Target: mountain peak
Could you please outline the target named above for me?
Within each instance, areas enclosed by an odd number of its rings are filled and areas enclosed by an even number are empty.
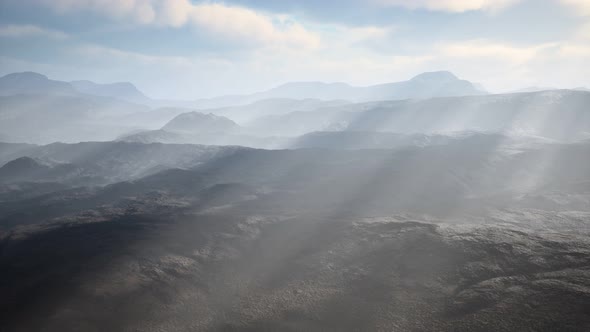
[[[183,113],[170,120],[166,125],[162,126],[162,130],[177,132],[189,132],[197,134],[202,133],[223,132],[227,132],[238,128],[238,125],[233,121],[225,117],[216,115],[210,113],[206,114],[194,111],[192,112]]]
[[[23,156],[8,162],[0,168],[0,175],[8,175],[26,172],[36,171],[47,168],[47,166],[32,158],[31,157]]]
[[[445,81],[458,80],[458,77],[452,73],[448,71],[436,71],[432,72],[426,72],[418,75],[412,78],[411,81]]]
[[[2,79],[8,80],[12,80],[41,81],[45,81],[49,80],[48,77],[42,74],[34,72],[28,71],[26,72],[19,72],[8,74],[2,77]]]
[[[76,92],[71,85],[65,82],[57,81],[49,79],[47,76],[34,72],[19,72],[17,73],[11,73],[0,78],[0,95],[27,94],[47,93],[68,94],[72,94]]]

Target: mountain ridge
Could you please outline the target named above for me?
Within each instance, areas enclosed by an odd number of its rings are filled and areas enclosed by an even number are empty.
[[[88,80],[78,80],[69,82],[78,92],[107,97],[111,97],[128,101],[145,104],[149,104],[153,101],[144,94],[138,90],[136,86],[129,82],[118,82],[103,84],[98,83]]]
[[[233,105],[242,105],[266,99],[281,98],[303,99],[310,98],[324,100],[341,100],[346,95],[346,100],[354,102],[419,98],[426,98],[448,96],[475,95],[487,94],[487,92],[481,89],[478,84],[460,79],[450,71],[433,71],[419,74],[406,81],[392,82],[366,86],[355,86],[342,82],[333,82],[329,83],[317,81],[287,82],[271,89],[251,94],[223,96],[197,100],[195,104],[207,107],[221,107]]]

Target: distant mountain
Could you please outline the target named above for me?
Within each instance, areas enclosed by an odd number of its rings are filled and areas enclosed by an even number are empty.
[[[68,178],[79,177],[80,171],[76,166],[66,163],[47,162],[34,158],[23,156],[8,162],[4,166],[0,167],[0,183],[13,183],[25,181],[40,182],[67,182]]]
[[[123,100],[147,105],[151,103],[152,100],[139,91],[134,85],[128,82],[120,82],[108,84],[100,84],[85,80],[71,81],[70,83],[78,92],[99,96],[110,97]]]
[[[67,178],[67,183],[101,184],[130,180],[158,172],[164,169],[175,168],[186,168],[198,165],[202,162],[230,153],[238,148],[231,147],[218,147],[197,145],[151,144],[143,144],[127,142],[86,142],[73,144],[56,143],[38,146],[1,143],[0,148],[11,152],[7,154],[0,154],[0,165],[4,164],[0,170],[0,180],[8,180],[12,182],[24,179],[44,180],[53,179],[58,176]]]
[[[40,144],[45,144],[57,141],[64,142],[74,142],[94,140],[102,141],[115,139],[121,136],[140,131],[158,129],[179,114],[194,111],[194,109],[169,107],[153,109],[142,104],[129,102],[123,99],[85,94],[74,91],[73,93],[49,93],[58,90],[47,88],[47,83],[43,89],[38,89],[40,93],[32,93],[33,89],[28,89],[26,94],[19,93],[0,96],[0,141],[9,142],[22,142]],[[63,87],[63,84],[56,84]]]
[[[139,143],[159,143],[172,144],[176,143],[181,144],[188,143],[199,143],[196,140],[193,142],[189,136],[179,133],[171,132],[159,129],[155,130],[141,131],[127,134],[117,138],[118,141],[126,142]]]
[[[49,167],[32,158],[28,157],[21,157],[7,163],[0,168],[0,178],[9,177],[13,177],[36,172],[43,171],[49,169]]]
[[[538,136],[559,140],[580,140],[590,137],[590,113],[587,106],[590,102],[590,92],[568,90],[555,90],[538,92],[496,95],[449,97],[418,100],[406,100],[351,104],[339,107],[326,108],[313,112],[294,112],[283,115],[262,118],[247,128],[253,132],[266,133],[266,135],[276,135],[280,132],[292,136],[296,136],[318,131],[348,131],[434,134],[466,131],[483,132],[500,132],[515,135]]]
[[[246,105],[231,106],[220,108],[206,109],[206,111],[227,117],[241,124],[247,124],[256,119],[263,116],[287,114],[286,113],[302,111],[314,111],[323,108],[329,107],[342,106],[351,103],[344,100],[323,100],[307,98],[300,99],[280,98],[274,98],[257,101]]]
[[[100,84],[86,80],[80,80],[69,82],[54,80],[50,79],[46,76],[35,72],[23,72],[19,73],[13,73],[0,77],[0,96],[7,96],[19,94],[39,94],[62,95],[88,95],[111,98],[129,102],[152,106],[160,106],[182,104],[182,102],[168,101],[158,101],[148,98],[131,83],[127,82],[121,82],[106,84]]]
[[[590,138],[590,113],[586,111],[590,100],[589,92],[571,90],[555,90],[549,91],[495,95],[449,97],[358,103],[349,103],[341,105],[321,107],[310,111],[297,111],[281,114],[263,116],[247,122],[242,126],[217,129],[214,135],[209,134],[212,130],[202,128],[202,124],[209,122],[202,113],[193,119],[180,115],[160,130],[146,131],[125,136],[120,140],[133,142],[190,143],[194,144],[239,145],[260,148],[293,148],[320,147],[343,148],[389,148],[407,145],[428,145],[437,140],[443,142],[450,138],[440,136],[466,132],[489,133],[500,133],[517,137],[550,141],[576,141]],[[224,108],[225,112],[231,113],[254,108],[256,104]]]
[[[339,105],[344,102],[324,102],[316,100],[309,100],[273,99],[242,106],[236,106],[207,110],[215,113],[206,114],[194,111],[179,114],[159,129],[135,132],[119,137],[118,141],[142,143],[157,143],[196,144],[219,145],[237,145],[261,148],[275,148],[288,145],[289,139],[282,137],[275,137],[261,133],[257,135],[253,134],[252,128],[245,126],[240,126],[228,118],[216,114],[230,114],[241,119],[245,119],[270,112],[282,113],[294,109],[308,109],[310,113],[321,105]],[[143,117],[147,113],[137,114]]]
[[[458,78],[450,72],[440,71],[421,74],[407,81],[362,87],[357,87],[342,83],[304,82],[295,82],[287,83],[267,91],[246,95],[225,96],[207,99],[201,99],[193,102],[177,101],[153,100],[146,96],[131,83],[125,82],[106,84],[100,84],[86,80],[67,82],[52,80],[41,74],[30,72],[8,74],[0,79],[0,95],[29,94],[84,94],[112,98],[155,107],[163,107],[168,106],[206,109],[249,104],[267,99],[316,99],[325,101],[339,100],[342,104],[343,100],[358,102],[363,101],[390,100],[414,98],[425,98],[445,96],[479,95],[487,93],[478,85]]]
[[[538,136],[559,140],[579,140],[590,136],[590,113],[587,108],[590,103],[590,93],[581,91],[565,90],[555,90],[528,93],[479,96],[451,97],[412,101],[389,102],[359,114],[341,114],[342,117],[333,121],[346,123],[346,130],[360,131],[387,131],[403,133],[445,133],[457,131],[500,132],[516,135]]]
[[[8,142],[21,142],[41,144],[58,141],[65,142],[119,140],[137,142],[151,142],[243,145],[268,148],[280,147],[292,138],[314,132],[336,131],[377,132],[392,132],[406,134],[432,134],[465,131],[510,133],[544,137],[557,140],[586,139],[590,136],[589,116],[586,108],[590,94],[582,90],[555,90],[525,93],[488,95],[475,84],[458,78],[450,72],[422,73],[408,81],[363,87],[355,87],[342,83],[329,84],[317,82],[289,83],[267,91],[251,95],[207,100],[205,104],[218,103],[247,104],[199,110],[195,108],[165,107],[153,110],[139,103],[130,103],[126,99],[150,100],[129,83],[98,84],[87,81],[59,82],[35,73],[15,73],[0,78],[0,140]]]
[[[457,96],[480,95],[487,93],[481,90],[474,84],[468,81],[459,79],[453,74],[447,71],[440,71],[438,72],[429,72],[418,75],[408,81],[384,84],[367,87],[360,94],[359,100],[386,100],[416,98],[429,98],[436,97]]]
[[[345,100],[358,102],[363,101],[393,100],[415,98],[425,98],[451,96],[481,95],[486,93],[479,85],[458,78],[453,74],[447,71],[423,73],[407,81],[382,84],[364,87],[356,87],[343,83],[303,82],[294,82],[285,84],[267,91],[241,96],[229,96],[199,100],[195,103],[199,108],[219,107],[246,104],[265,99],[282,98],[300,99],[311,98],[325,100]]]
[[[111,140],[134,131],[157,129],[179,114],[195,110],[188,108],[166,107],[150,110],[151,106],[167,102],[151,100],[130,83],[97,84],[90,81],[79,81],[67,82],[52,80],[41,74],[30,72],[7,74],[0,78],[0,140],[7,142],[48,143],[57,141],[68,142],[95,140]]]
[[[178,115],[161,128],[164,130],[174,132],[195,133],[193,134],[206,133],[227,133],[240,128],[237,124],[231,120],[225,117],[212,114],[205,114],[197,112],[190,112]]]
[[[76,90],[68,83],[49,79],[49,78],[41,74],[30,72],[24,72],[20,73],[13,73],[0,77],[0,96],[7,96],[17,94],[56,94],[69,95],[76,94]]]
[[[34,148],[38,146],[32,144],[16,143],[12,143],[0,142],[0,165],[1,165],[9,161],[21,156],[27,156],[26,151]]]
[[[144,131],[120,137],[119,140],[126,142],[149,143],[165,143],[196,144],[219,145],[234,145],[257,146],[264,145],[260,141],[265,139],[246,137],[241,135],[241,127],[231,120],[225,117],[212,114],[205,114],[197,112],[187,112],[177,116],[166,124],[159,130]]]
[[[7,96],[0,96],[0,131],[5,141],[14,142],[39,143],[46,143],[58,141],[67,142],[94,140],[111,140],[134,128],[134,123],[117,120],[112,117],[121,117],[130,114],[150,111],[148,107],[110,98],[78,94],[65,95],[59,94],[30,94],[24,95],[18,94]]]
[[[196,109],[176,107],[164,107],[151,110],[117,116],[113,117],[113,121],[116,121],[120,123],[126,123],[146,129],[159,129],[175,117],[181,114],[195,111]]]
[[[507,92],[510,93],[519,93],[536,92],[553,90],[557,90],[557,88],[553,87],[546,87],[530,86],[532,87],[528,87],[511,91]]]

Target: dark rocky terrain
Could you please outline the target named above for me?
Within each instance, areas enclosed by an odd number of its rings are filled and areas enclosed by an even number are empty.
[[[124,143],[51,144],[46,146],[4,145],[2,172],[26,172],[59,166],[41,163],[47,156],[82,169],[70,182],[45,180],[3,182],[0,192],[0,318],[4,331],[361,331],[587,331],[590,327],[590,168],[588,143],[556,144],[513,140],[501,135],[472,134],[427,144],[404,144],[398,149],[367,150],[333,149],[261,150],[233,147]],[[100,176],[104,181],[99,185],[86,174]],[[162,170],[140,175],[148,167]],[[145,156],[158,156],[149,165]]]

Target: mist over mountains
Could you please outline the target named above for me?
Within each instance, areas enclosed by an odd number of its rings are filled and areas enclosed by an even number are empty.
[[[231,103],[238,104],[250,103],[260,100],[278,98],[303,99],[308,98],[327,100],[333,100],[344,99],[357,102],[364,101],[436,97],[447,96],[480,95],[487,93],[469,81],[461,80],[451,73],[446,71],[421,73],[408,81],[381,84],[365,87],[356,87],[343,83],[303,82],[290,82],[266,91],[246,96],[233,96],[216,98],[200,102],[208,106],[220,106],[227,102],[225,98],[229,99]]]
[[[171,101],[150,99],[130,83],[99,84],[89,81],[60,82],[32,72],[10,74],[0,78],[0,317],[1,331],[526,331],[587,331],[590,327],[590,153],[590,92],[579,89],[533,89],[518,93],[492,94],[446,71],[420,74],[407,81],[359,88],[343,83],[295,82],[254,94],[187,101]]]
[[[0,332],[589,332],[590,323],[590,0],[348,0],[344,1],[246,0],[0,0]]]
[[[153,102],[141,92],[132,84],[128,82],[123,82],[107,84],[99,84],[85,80],[71,81],[70,83],[76,91],[81,93],[118,99],[141,104],[149,104]]]
[[[444,71],[420,74],[408,81],[365,87],[353,87],[345,84],[303,83],[289,83],[267,91],[247,96],[218,98],[215,102],[168,102],[149,99],[129,83],[99,84],[87,81],[58,82],[36,73],[10,74],[0,79],[0,89],[2,108],[2,141],[37,143],[119,140],[146,142],[240,145],[267,148],[286,148],[300,136],[319,131],[392,132],[410,134],[435,134],[469,131],[504,133],[538,136],[561,141],[571,141],[588,137],[587,92],[580,90],[555,90],[499,95],[487,95],[473,84]],[[214,105],[234,105],[215,108],[201,108]]]

